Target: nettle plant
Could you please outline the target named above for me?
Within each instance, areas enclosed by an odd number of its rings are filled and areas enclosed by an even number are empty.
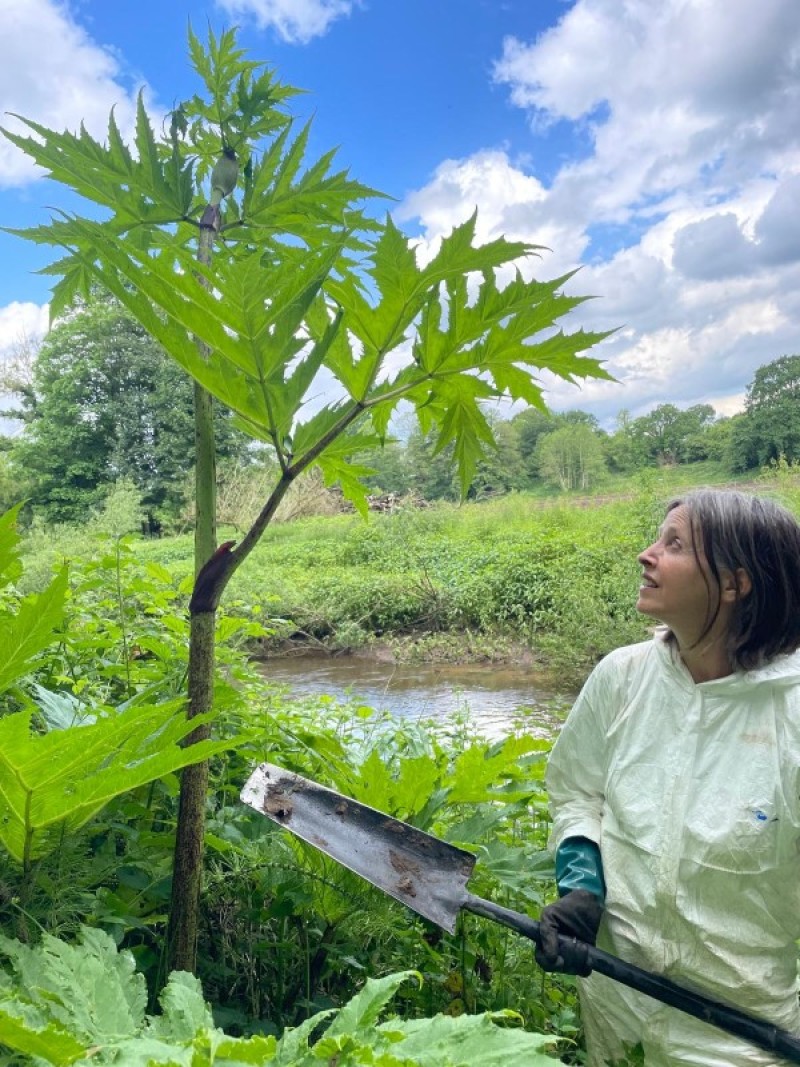
[[[196,381],[196,579],[192,599],[187,714],[205,718],[213,702],[215,612],[224,588],[263,534],[290,485],[314,464],[364,512],[366,467],[355,458],[386,442],[392,416],[401,400],[411,405],[424,432],[436,432],[439,449],[452,445],[464,489],[483,450],[495,442],[481,403],[503,397],[544,407],[535,374],[543,368],[566,380],[608,376],[598,361],[583,354],[606,335],[556,329],[556,323],[586,298],[564,295],[568,275],[549,281],[530,280],[520,267],[536,246],[502,239],[476,246],[474,216],[443,239],[433,259],[421,265],[411,242],[388,218],[378,223],[363,206],[378,194],[332,168],[333,152],[307,161],[308,125],[297,132],[285,106],[297,90],[279,83],[272,71],[243,55],[232,30],[210,37],[205,47],[190,30],[188,50],[202,90],[173,110],[157,133],[140,97],[133,146],[126,145],[112,113],[105,144],[85,131],[58,133],[23,118],[30,135],[4,131],[48,176],[88,202],[86,215],[62,213],[47,224],[19,232],[22,237],[59,248],[62,255],[45,270],[56,277],[50,314],[58,316],[96,287],[112,294]],[[230,407],[242,429],[272,449],[278,474],[260,512],[239,543],[217,546],[212,399]],[[203,820],[208,771],[203,761],[183,771],[170,922],[171,963],[178,968],[193,970],[202,869]],[[306,402],[322,395],[335,397],[313,412]],[[205,722],[190,737],[202,741],[211,727]]]

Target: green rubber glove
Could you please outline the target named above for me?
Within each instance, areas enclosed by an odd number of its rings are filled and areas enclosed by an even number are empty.
[[[561,897],[570,892],[579,889],[592,893],[602,905],[606,891],[601,854],[598,846],[587,838],[573,837],[564,840],[557,849],[555,863],[557,889]]]

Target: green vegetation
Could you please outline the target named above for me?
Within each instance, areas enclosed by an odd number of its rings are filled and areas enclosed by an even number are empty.
[[[485,1065],[521,1062],[537,1067],[554,1061],[539,1051],[552,1040],[521,1030],[513,1011],[409,1021],[395,1017],[378,1021],[403,983],[422,980],[414,971],[366,981],[363,989],[341,1008],[321,1011],[279,1039],[273,1036],[229,1037],[216,1026],[196,979],[185,973],[173,973],[160,998],[161,1012],[155,1016],[145,1014],[147,995],[141,975],[133,973],[133,962],[128,953],[117,954],[113,941],[99,931],[83,928],[81,946],[69,946],[46,935],[36,949],[1,939],[0,954],[11,962],[15,973],[0,997],[0,1040],[30,1062],[61,1064],[152,1064],[197,1067],[214,1064],[288,1067],[319,1062],[380,1063],[388,1067],[466,1067],[478,1057]],[[63,984],[66,975],[72,979],[68,988]]]
[[[6,1062],[87,1063],[125,1054],[140,1063],[310,1063],[318,1053],[393,1061],[382,1041],[394,1033],[407,1063],[460,1063],[464,1042],[487,1041],[486,1062],[502,1055],[508,1063],[580,1062],[580,1030],[572,980],[537,973],[529,944],[498,926],[464,915],[454,936],[441,932],[239,803],[238,793],[253,764],[265,759],[287,766],[477,853],[472,887],[478,894],[535,915],[553,891],[542,778],[549,744],[518,731],[499,742],[483,742],[469,719],[409,724],[328,700],[293,700],[249,662],[251,650],[285,633],[291,605],[333,640],[383,629],[380,640],[450,641],[514,655],[521,641],[574,682],[606,648],[645,633],[631,609],[638,570],[634,557],[660,520],[661,504],[696,467],[657,472],[628,499],[548,502],[518,494],[489,502],[376,515],[367,523],[352,514],[275,525],[231,584],[217,622],[216,733],[206,805],[197,973],[203,989],[183,975],[167,978],[164,944],[178,797],[174,768],[202,753],[174,745],[188,725],[175,708],[184,683],[190,626],[183,606],[192,578],[190,538],[146,540],[101,528],[67,542],[69,567],[49,576],[55,561],[40,529],[23,546],[35,580],[26,583],[11,513],[0,524],[0,572],[5,576],[0,623],[9,660],[1,681],[0,827],[7,859],[1,889],[0,1045],[16,1052]],[[760,486],[800,508],[797,469],[786,462],[770,467]],[[394,1016],[370,1030],[358,1005],[386,1003],[391,991]],[[74,973],[88,990],[76,999]]]
[[[11,459],[26,489],[29,505],[37,516],[48,523],[80,523],[120,481],[129,481],[137,488],[147,529],[156,530],[166,523],[174,528],[182,516],[194,449],[191,382],[136,322],[112,302],[99,300],[56,324],[24,371],[30,380],[16,383],[22,407],[15,413],[23,419],[24,431],[12,444]],[[232,429],[230,417],[220,412],[217,417],[217,444],[221,457],[244,456],[248,438]]]
[[[634,491],[645,472],[667,471],[666,478],[721,482],[753,479],[765,465],[800,460],[799,356],[788,356],[758,368],[748,391],[745,412],[730,418],[717,417],[709,404],[683,410],[666,403],[635,419],[623,410],[612,433],[603,431],[592,416],[578,410],[556,415],[531,406],[505,419],[482,408],[495,443],[477,458],[465,495],[473,501],[519,491],[549,497],[558,491],[615,494]],[[117,400],[83,398],[81,407],[74,398],[85,394],[88,354],[75,361],[62,345],[72,330],[86,335],[90,355],[96,342],[94,319],[112,314],[107,304],[81,312],[50,334],[45,347],[30,365],[20,366],[1,383],[20,398],[26,422],[20,435],[0,442],[0,503],[9,506],[24,494],[30,502],[25,521],[71,519],[100,507],[116,481],[129,479],[137,486],[142,517],[153,516],[163,532],[177,532],[193,523],[193,506],[186,471],[191,454],[184,438],[189,429],[159,404],[158,396],[141,395],[136,379],[115,387]],[[370,495],[412,496],[431,502],[461,500],[462,487],[452,444],[440,444],[437,432],[410,425],[403,415],[382,448],[355,455]],[[221,414],[217,426],[220,461],[217,477],[219,521],[244,531],[252,524],[279,475],[279,465],[269,450],[244,446]],[[305,506],[290,508],[282,501],[283,514],[340,511],[342,499],[317,481]],[[122,333],[140,330],[122,310],[115,311]],[[162,354],[158,381],[175,378]],[[60,369],[57,384],[43,363],[44,357]],[[180,378],[168,387],[181,397]],[[140,412],[138,423],[125,415],[134,408]],[[33,388],[33,379],[49,382],[47,388]],[[159,349],[149,342],[150,359]],[[136,433],[147,447],[135,446]],[[296,504],[297,485],[290,490]]]
[[[270,619],[274,634],[258,644],[272,652],[287,637],[339,651],[367,650],[371,645],[389,644],[398,658],[509,659],[532,653],[536,666],[570,687],[578,686],[599,657],[618,645],[643,638],[648,631],[633,607],[640,571],[635,557],[652,537],[668,498],[695,484],[731,484],[720,464],[701,463],[653,470],[613,480],[610,492],[592,498],[580,493],[539,496],[516,492],[489,501],[421,508],[401,504],[391,514],[374,513],[367,524],[355,515],[311,518],[273,526],[256,551],[247,570],[237,574],[228,591],[228,604],[260,621]],[[139,543],[141,558],[159,561],[178,577],[188,574],[190,547],[186,537]],[[785,463],[760,475],[758,486],[795,504],[797,469]]]
[[[755,466],[778,462],[782,456],[789,463],[800,461],[800,355],[784,356],[759,368],[747,391],[745,414],[733,423],[730,444],[730,457],[736,470],[745,470]]]
[[[340,1009],[325,1038],[347,1040],[354,1057],[363,1042],[394,1062],[380,1043],[389,1032],[402,1039],[404,1060],[417,1063],[418,1040],[435,1043],[420,1063],[456,1062],[464,1041],[482,1041],[513,1062],[535,1062],[544,1043],[571,1042],[579,1033],[570,982],[537,977],[530,946],[501,929],[466,916],[453,937],[431,927],[239,803],[238,793],[253,763],[268,757],[480,853],[476,891],[535,913],[552,890],[542,779],[547,743],[521,734],[493,744],[477,741],[468,721],[408,726],[329,701],[293,702],[249,666],[245,646],[266,629],[223,610],[220,618],[215,741],[206,811],[206,858],[197,971],[214,1012],[213,1023],[195,983],[174,975],[164,990],[164,930],[178,800],[173,770],[204,751],[174,745],[189,727],[172,698],[180,691],[189,637],[180,584],[164,565],[138,558],[130,539],[98,534],[84,543],[82,556],[38,595],[16,591],[23,577],[11,513],[0,528],[0,570],[4,574],[2,627],[10,662],[3,675],[0,822],[7,857],[0,896],[0,925],[18,938],[0,940],[0,1044],[20,1055],[5,1062],[110,1062],[123,1049],[141,1063],[255,1062],[306,1063],[306,1041],[319,1042],[317,1013]],[[392,1020],[368,1038],[358,1018],[364,999],[383,1004],[391,991],[402,1020]],[[365,987],[361,1000],[346,1004],[369,977],[387,981]],[[511,1020],[517,1012],[524,1029],[494,1028]],[[411,966],[423,981],[400,982]],[[125,951],[117,958],[103,930]]]

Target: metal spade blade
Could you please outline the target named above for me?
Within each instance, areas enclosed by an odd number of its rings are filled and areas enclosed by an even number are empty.
[[[428,919],[452,933],[459,913],[469,896],[466,887],[476,861],[472,854],[302,777],[270,764],[261,764],[250,777],[241,793],[244,802]]]

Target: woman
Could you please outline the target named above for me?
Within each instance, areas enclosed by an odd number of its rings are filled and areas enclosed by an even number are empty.
[[[657,540],[638,557],[643,570],[637,610],[663,623],[651,641],[617,650],[602,661],[588,679],[554,747],[548,769],[559,900],[542,911],[542,944],[536,957],[547,970],[570,970],[557,951],[557,933],[595,942],[615,955],[800,1034],[796,939],[800,938],[800,652],[800,525],[790,513],[770,501],[738,493],[703,490],[672,502]],[[590,1066],[599,1067],[624,1057],[625,1047],[642,1043],[646,1067],[673,1065],[774,1065],[774,1056],[597,974],[578,982]]]

